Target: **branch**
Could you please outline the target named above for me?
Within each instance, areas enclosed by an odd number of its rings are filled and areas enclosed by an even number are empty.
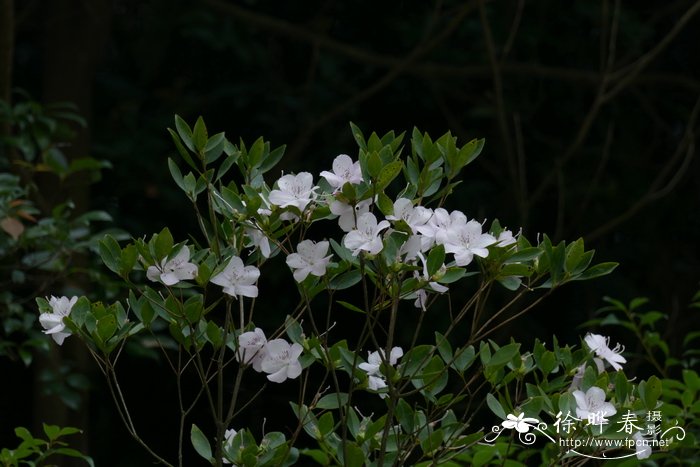
[[[700,11],[700,1],[696,1],[683,15],[676,23],[669,33],[650,50],[645,54],[640,57],[633,63],[618,70],[612,74],[612,78],[620,81],[605,96],[606,100],[611,98],[628,86],[642,70],[648,66],[672,41],[684,28],[693,16]]]
[[[645,206],[654,201],[666,196],[677,186],[695,154],[695,147],[694,130],[700,110],[700,98],[697,99],[689,120],[687,124],[685,133],[674,154],[654,180],[646,194],[624,212],[600,226],[585,237],[587,241],[597,238],[630,218]],[[671,175],[671,170],[677,165],[675,172]]]
[[[350,45],[286,21],[248,10],[222,0],[202,0],[208,5],[218,11],[244,21],[248,24],[262,29],[269,33],[275,34],[331,51],[357,62],[392,69],[404,60],[391,55],[381,54]],[[500,66],[502,73],[531,77],[589,84],[594,85],[598,83],[600,76],[598,71],[567,68],[528,63],[504,62]],[[411,74],[430,77],[457,78],[488,78],[491,74],[491,68],[486,65],[468,65],[460,66],[430,62],[404,64],[404,71]],[[633,82],[640,84],[664,84],[696,91],[700,89],[700,82],[690,77],[669,73],[650,73],[635,76]],[[625,75],[609,77],[611,82],[624,78]]]
[[[468,13],[474,6],[474,0],[464,4],[462,8],[455,14],[449,24],[438,34],[430,40],[420,43],[405,57],[399,61],[379,80],[339,104],[309,124],[290,147],[294,149],[288,151],[288,158],[293,159],[301,153],[315,131],[351,107],[367,99],[393,82],[397,77],[403,73],[408,66],[429,52],[446,39],[456,30]],[[206,0],[210,1],[221,1],[219,0]]]

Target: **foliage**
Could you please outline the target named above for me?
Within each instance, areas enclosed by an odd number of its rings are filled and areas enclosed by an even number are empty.
[[[9,132],[1,136],[0,160],[4,164],[0,179],[0,282],[3,286],[0,295],[0,319],[2,323],[0,334],[0,356],[21,361],[26,367],[31,364],[36,351],[45,352],[50,349],[37,328],[35,312],[28,304],[45,291],[59,286],[83,273],[97,280],[102,276],[97,270],[77,267],[75,256],[97,250],[97,241],[107,233],[123,238],[121,231],[112,229],[95,233],[95,224],[112,221],[106,212],[94,211],[78,214],[72,200],[58,197],[38,179],[42,176],[50,182],[57,180],[61,183],[73,174],[93,181],[99,179],[99,170],[107,165],[91,158],[76,159],[69,163],[61,148],[75,135],[70,124],[85,124],[70,105],[62,104],[43,106],[23,94],[24,99],[13,106],[0,100],[0,123],[6,125]],[[7,466],[40,464],[53,455],[59,455],[83,458],[92,466],[92,460],[69,446],[61,439],[80,430],[43,424],[46,440],[33,437],[27,429],[18,426],[14,433],[23,440],[15,450],[3,449],[0,453],[0,461]],[[58,368],[43,368],[38,374],[42,393],[56,395],[69,407],[77,410],[81,402],[79,392],[90,386],[87,376],[75,372],[70,362],[65,362]]]
[[[16,467],[22,465],[44,465],[52,456],[59,455],[83,459],[89,466],[94,467],[93,460],[89,457],[70,447],[63,439],[67,436],[78,433],[83,433],[79,429],[68,427],[60,427],[53,425],[43,424],[43,429],[46,439],[40,438],[35,438],[25,427],[19,427],[15,428],[15,435],[23,441],[14,449],[3,448],[0,452],[0,464],[4,467]]]
[[[365,135],[354,125],[350,126],[359,148],[357,160],[341,154],[316,186],[310,173],[285,174],[270,186],[263,179],[283,155],[260,138],[251,145],[233,144],[221,133],[210,136],[201,117],[192,127],[177,116],[171,135],[187,170],[171,159],[167,162],[175,183],[193,204],[202,233],[202,240],[176,242],[169,229],[122,245],[108,235],[100,244],[101,259],[130,289],[127,302],[102,303],[75,296],[64,316],[57,302],[37,300],[43,318],[60,315],[55,330],[78,335],[98,362],[129,432],[159,462],[172,466],[167,457],[155,452],[140,436],[119,383],[117,361],[126,342],[138,335],[151,334],[156,342],[173,339],[177,348],[159,345],[175,377],[180,419],[178,465],[183,463],[182,441],[187,430],[194,450],[214,465],[287,465],[311,459],[322,465],[482,464],[509,459],[509,465],[578,462],[573,455],[599,456],[607,449],[571,450],[585,436],[624,441],[643,435],[632,422],[659,410],[663,387],[660,378],[632,379],[623,372],[621,346],[609,347],[609,338],[588,333],[583,346],[560,345],[554,337],[551,350],[538,339],[529,351],[516,341],[497,342],[487,337],[529,311],[554,290],[567,283],[607,275],[617,264],[592,262],[594,251],[586,250],[582,239],[554,244],[545,234],[536,243],[493,222],[488,232],[458,211],[448,212],[440,207],[458,182],[461,170],[480,154],[484,141],[475,140],[460,146],[449,132],[436,140],[414,129],[404,157],[403,134]],[[269,431],[261,437],[236,423],[240,413],[260,401],[268,385],[248,370],[267,374],[267,381],[290,385],[289,379],[300,379],[299,394],[288,401],[298,425],[289,432]],[[261,270],[272,268],[284,256],[300,293],[296,309],[270,334],[254,324],[269,297]],[[446,299],[450,320],[444,329],[429,317],[436,302]],[[209,409],[212,430],[191,422],[193,410],[200,402]],[[653,424],[667,440],[683,439],[667,419]],[[497,286],[512,297],[496,310],[486,306]],[[337,319],[356,321],[362,330],[356,337],[334,327]],[[646,450],[623,453],[633,445],[620,444],[611,449],[621,457],[648,457]],[[184,377],[196,377],[202,388],[194,395],[182,392]],[[524,436],[522,446],[500,437],[507,429]],[[251,399],[239,400],[242,385],[259,387]],[[552,442],[532,450],[536,437],[531,428]],[[497,421],[490,433],[474,427],[488,419]],[[338,242],[327,227],[334,220],[343,232]],[[312,241],[328,234],[330,240]],[[412,333],[403,332],[411,322]]]
[[[77,254],[96,250],[97,241],[109,232],[121,238],[121,234],[116,230],[95,232],[93,224],[111,221],[110,215],[103,211],[91,211],[76,216],[74,203],[70,200],[60,200],[50,206],[35,179],[36,174],[48,174],[61,180],[76,172],[89,179],[96,179],[103,164],[93,159],[85,158],[68,162],[61,149],[74,134],[69,123],[82,123],[82,119],[66,104],[45,107],[27,98],[12,106],[0,100],[0,121],[9,125],[10,133],[2,139],[0,160],[12,162],[12,169],[21,176],[6,171],[0,174],[0,282],[4,285],[0,297],[0,315],[3,325],[0,341],[0,355],[22,360],[25,365],[30,365],[33,348],[47,349],[46,340],[39,338],[35,323],[36,313],[26,307],[38,295],[75,274],[74,259]]]
[[[687,436],[671,449],[658,456],[659,460],[670,463],[693,465],[700,461],[700,453],[697,447],[697,441],[700,437],[700,403],[698,403],[700,391],[700,378],[697,371],[698,351],[694,342],[700,335],[697,331],[689,330],[686,334],[678,353],[674,352],[669,342],[663,335],[663,324],[668,318],[667,314],[657,310],[644,310],[649,301],[646,297],[637,297],[626,303],[606,296],[607,306],[600,308],[597,313],[600,317],[587,322],[584,326],[620,327],[628,330],[630,335],[635,337],[638,344],[636,352],[640,361],[647,363],[662,376],[660,383],[661,391],[659,408],[666,420],[672,420],[684,429]],[[700,307],[700,290],[692,298],[687,311],[686,319],[690,320]]]

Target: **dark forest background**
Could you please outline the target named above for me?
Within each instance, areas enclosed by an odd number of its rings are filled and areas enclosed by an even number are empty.
[[[533,239],[545,231],[555,240],[583,237],[599,261],[618,261],[622,264],[610,277],[557,292],[540,309],[499,337],[550,340],[553,333],[574,345],[583,331],[575,328],[592,316],[606,294],[626,301],[637,296],[650,296],[652,306],[668,314],[664,336],[679,347],[684,334],[699,325],[687,306],[700,281],[700,171],[695,138],[700,126],[700,1],[630,1],[484,0],[378,1],[150,0],[0,0],[0,97],[8,101],[21,99],[12,89],[23,89],[39,102],[73,101],[88,123],[65,153],[72,157],[92,156],[112,163],[97,186],[78,183],[61,187],[83,209],[104,209],[114,217],[114,224],[138,238],[169,226],[180,240],[198,231],[184,196],[170,179],[166,161],[176,153],[166,129],[176,113],[190,122],[203,115],[211,132],[226,131],[228,139],[251,142],[262,135],[274,145],[288,144],[283,170],[320,172],[340,153],[358,153],[347,123],[351,120],[365,132],[410,131],[414,126],[436,137],[449,130],[464,142],[476,137],[486,137],[486,146],[476,164],[470,166],[450,205],[477,219],[497,219]],[[55,411],[55,400],[44,398],[32,380],[32,369],[3,363],[0,415],[0,440],[11,445],[13,426],[45,421],[77,425],[86,431],[85,444],[99,465],[146,465],[146,457],[126,437],[97,376],[80,413]],[[144,401],[143,431],[157,440],[168,419],[148,406],[169,400],[169,393],[139,393]],[[125,374],[137,392],[139,379],[162,370],[157,362],[133,357]],[[272,312],[284,315],[284,299]],[[90,284],[91,293],[99,295],[100,284]]]

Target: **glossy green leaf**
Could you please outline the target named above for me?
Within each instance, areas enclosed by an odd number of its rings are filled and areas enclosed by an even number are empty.
[[[402,170],[403,164],[401,161],[393,161],[383,166],[377,178],[376,183],[376,191],[383,191],[394,179]]]
[[[200,152],[204,150],[207,144],[208,139],[208,135],[206,126],[202,117],[200,116],[196,121],[192,133],[192,142],[196,151]]]
[[[512,343],[501,347],[497,350],[493,354],[486,364],[487,367],[492,367],[504,365],[509,362],[519,353],[520,343]]]
[[[327,394],[321,397],[316,404],[316,408],[326,410],[336,409],[343,406],[347,405],[348,399],[348,393],[333,393],[331,394]]]
[[[593,266],[584,271],[580,276],[573,279],[575,280],[587,280],[603,276],[609,274],[617,267],[619,263],[613,262],[603,262],[605,263],[600,263]]]
[[[352,270],[335,277],[331,280],[329,285],[331,290],[342,290],[351,287],[361,281],[362,276],[360,270]]]
[[[193,446],[196,452],[202,457],[211,463],[212,456],[212,452],[210,444],[207,438],[201,430],[194,423],[191,428],[190,438]]]
[[[486,395],[486,401],[488,406],[494,414],[504,421],[507,418],[506,413],[501,404],[491,393]]]

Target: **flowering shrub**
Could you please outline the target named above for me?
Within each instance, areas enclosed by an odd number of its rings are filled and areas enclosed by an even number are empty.
[[[616,431],[621,417],[656,411],[661,389],[659,378],[633,382],[622,372],[622,347],[610,348],[608,338],[590,333],[579,347],[561,346],[554,340],[550,351],[540,340],[528,351],[515,341],[498,343],[487,338],[528,312],[555,289],[567,283],[599,277],[612,272],[615,263],[592,264],[593,252],[585,249],[583,239],[555,244],[545,235],[533,243],[522,234],[444,207],[464,168],[478,156],[485,142],[477,139],[460,146],[449,132],[435,141],[414,129],[405,155],[404,134],[365,135],[350,125],[359,149],[357,160],[341,153],[318,178],[307,172],[284,174],[270,185],[264,179],[284,154],[259,138],[250,146],[230,142],[223,133],[210,136],[201,118],[191,127],[177,116],[171,135],[187,169],[168,159],[172,177],[193,205],[202,233],[198,240],[176,241],[168,230],[121,245],[108,235],[99,246],[104,264],[130,287],[127,300],[107,304],[82,297],[37,301],[51,332],[71,333],[83,340],[104,374],[129,433],[163,465],[183,464],[182,441],[178,455],[156,453],[140,438],[119,385],[117,359],[126,341],[139,334],[150,333],[161,343],[156,324],[163,323],[178,346],[172,366],[180,403],[179,434],[188,429],[195,451],[212,464],[277,466],[314,461],[322,465],[479,465],[508,458],[513,466],[538,461],[564,465],[576,454],[598,456],[601,450],[574,449],[558,442],[579,440],[583,434],[632,438],[638,432]],[[238,423],[237,414],[265,393],[265,381],[287,385],[297,426],[288,431],[253,432]],[[299,294],[298,306],[274,329],[255,326],[266,297],[275,292],[257,284],[266,267],[286,266]],[[535,452],[527,435],[521,445],[501,436],[505,429],[531,436],[530,428],[552,441]],[[211,432],[188,421],[191,410],[200,400],[208,406],[213,422]],[[198,378],[202,391],[188,398],[181,391],[181,378]],[[350,335],[333,324],[339,316],[357,320],[359,335]],[[513,296],[498,309],[487,300],[497,286]],[[243,380],[260,388],[253,400],[239,400]],[[433,316],[440,301],[449,317],[443,328]],[[480,428],[490,418],[496,423],[491,431]],[[631,456],[644,457],[648,452],[631,450]],[[66,328],[57,330],[59,313]],[[319,372],[317,381],[304,373]]]

